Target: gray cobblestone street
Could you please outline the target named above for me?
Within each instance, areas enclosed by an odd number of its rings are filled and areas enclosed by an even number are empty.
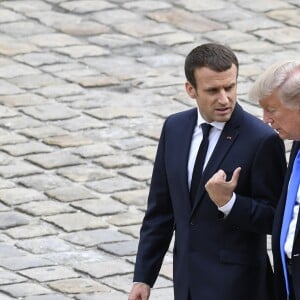
[[[238,88],[239,102],[244,109],[260,117],[262,113],[259,107],[248,100],[247,94],[252,82],[266,66],[280,59],[299,59],[300,43],[300,0],[164,0],[160,1],[88,0],[11,0],[0,2],[0,300],[20,299],[25,300],[126,300],[130,289],[141,221],[143,217],[156,148],[162,124],[167,115],[195,106],[194,101],[187,96],[184,89],[184,58],[193,47],[204,42],[218,42],[227,44],[234,50],[241,62]],[[173,300],[171,250],[166,257],[151,299]],[[288,155],[291,143],[286,141]]]

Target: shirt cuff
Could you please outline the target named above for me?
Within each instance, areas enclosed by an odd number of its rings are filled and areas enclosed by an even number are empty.
[[[236,200],[236,195],[234,192],[230,200],[224,205],[220,207],[218,207],[219,211],[220,211],[226,216],[224,217],[228,216],[231,211],[232,208]]]

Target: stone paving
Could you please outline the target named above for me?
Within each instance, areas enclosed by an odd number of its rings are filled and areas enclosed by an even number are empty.
[[[261,118],[261,110],[247,98],[247,94],[250,84],[266,66],[279,59],[299,58],[300,42],[300,0],[200,0],[131,1],[115,0],[108,1],[24,0],[0,1],[0,243],[0,300],[18,299],[31,300],[126,300],[131,283],[140,225],[145,207],[154,157],[162,123],[167,115],[196,105],[185,93],[183,65],[185,56],[194,46],[206,42],[220,42],[230,45],[235,51],[241,63],[238,89],[240,104],[248,111]],[[168,252],[151,299],[172,300],[172,254]],[[287,142],[287,153],[291,145]]]

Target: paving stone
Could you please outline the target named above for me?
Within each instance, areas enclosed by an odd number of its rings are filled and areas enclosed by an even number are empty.
[[[44,258],[51,261],[56,264],[60,264],[74,267],[76,265],[79,263],[85,263],[94,261],[102,261],[111,260],[111,256],[110,256],[106,253],[102,252],[98,250],[92,250],[82,249],[82,247],[81,246],[80,250],[76,250],[60,252],[55,252],[49,253],[49,252],[43,255]]]
[[[73,14],[47,10],[47,11],[30,12],[26,13],[27,16],[31,18],[38,19],[41,23],[46,25],[49,27],[56,27],[66,23],[72,24],[72,23],[76,24],[81,22],[82,18]],[[64,35],[60,35],[60,38],[62,39],[66,36]],[[39,39],[43,39],[43,38],[42,34],[41,36],[40,34]]]
[[[0,119],[0,124],[5,127],[13,130],[16,129],[22,129],[32,127],[36,127],[41,126],[41,123],[38,121],[33,119],[33,118],[23,115],[24,116],[19,116],[10,118]]]
[[[42,127],[23,129],[19,131],[19,132],[28,137],[32,137],[37,139],[41,139],[53,136],[67,135],[68,131],[61,128],[57,126],[50,125],[48,126],[40,126]]]
[[[13,271],[19,270],[44,266],[48,266],[53,264],[49,260],[33,255],[27,254],[26,256],[14,257],[1,258],[0,265],[6,268],[6,269],[15,270]]]
[[[44,153],[51,152],[53,149],[50,147],[44,144],[37,142],[33,141],[31,142],[14,145],[11,145],[3,146],[0,148],[11,155],[16,156],[28,155],[29,154]]]
[[[117,275],[119,276],[114,276],[101,279],[101,281],[111,287],[128,294],[129,293],[132,286],[132,275]],[[172,281],[166,279],[159,276],[156,282],[154,287],[157,288],[161,288],[172,287]]]
[[[23,91],[19,88],[16,86],[5,81],[0,79],[0,95],[8,95],[22,93]]]
[[[79,85],[72,83],[68,84],[66,84],[47,86],[37,90],[36,92],[41,94],[48,98],[50,97],[54,98],[68,95],[81,94],[83,93],[83,90]],[[65,118],[60,118],[56,117],[56,119],[53,114],[52,117],[54,118],[53,120],[63,119]],[[69,115],[71,111],[71,110],[66,108],[65,107],[64,111],[69,111]],[[56,109],[60,108],[56,105]],[[63,108],[62,106],[59,107]],[[73,115],[76,116],[77,114]]]
[[[115,215],[110,216],[107,218],[107,222],[114,225],[119,226],[132,225],[141,223],[141,222],[143,218],[144,214],[139,212],[140,211],[131,211],[129,212],[123,213]]]
[[[165,22],[169,24],[175,25],[177,27],[181,29],[186,30],[193,32],[203,32],[221,29],[224,29],[225,27],[223,24],[215,22],[205,18],[198,14],[193,14],[185,10],[180,9],[176,8],[170,8],[172,9],[162,10],[158,11],[147,14],[147,16],[159,22]],[[205,3],[206,8],[208,3]],[[194,3],[192,7],[195,7]]]
[[[24,282],[26,283],[21,283],[6,285],[0,286],[0,291],[3,291],[14,297],[24,297],[26,296],[37,295],[51,294],[54,292],[49,289],[42,286],[36,283],[30,283]]]
[[[120,259],[115,259],[109,261],[95,262],[80,264],[76,266],[75,270],[85,273],[92,277],[97,279],[102,278],[108,276],[118,275],[125,274],[132,272],[132,265]]]
[[[175,31],[170,25],[161,23],[157,23],[151,20],[146,20],[142,22],[141,23],[138,19],[137,21],[129,21],[125,23],[117,24],[114,25],[114,26],[118,32],[119,31],[122,33],[138,38],[142,38],[153,35],[170,33]]]
[[[7,7],[15,10],[16,11],[23,13],[33,11],[39,11],[51,9],[51,6],[43,1],[36,0],[32,1],[27,1],[25,2],[21,0],[16,0],[14,1],[4,1],[0,4],[3,5],[5,7]]]
[[[133,205],[138,206],[145,206],[147,201],[149,190],[147,187],[146,189],[136,190],[126,191],[114,193],[112,196],[115,200],[116,199],[129,206]]]
[[[140,78],[141,76],[145,76],[145,74],[149,75],[154,72],[152,69],[145,65],[137,62],[134,58],[124,57],[124,55],[113,55],[106,57],[101,56],[96,58],[89,57],[82,59],[84,63],[91,67],[99,69],[101,71],[105,70],[106,73],[117,78],[121,80],[129,80],[135,78]],[[134,25],[136,29],[137,24],[134,24]],[[115,105],[116,109],[119,106]],[[130,72],[127,71],[130,70]],[[182,79],[181,82],[182,85]]]
[[[48,105],[43,105],[23,108],[24,113],[29,115],[37,119],[44,121],[49,121],[73,118],[74,117],[78,115],[78,113],[73,110],[67,108],[63,105],[57,104],[46,104]]]
[[[0,256],[1,260],[7,258],[11,258],[23,256],[24,258],[26,253],[17,248],[15,245],[11,245],[7,243],[0,243]]]
[[[45,267],[38,267],[30,269],[19,271],[19,274],[24,275],[22,276],[28,277],[35,280],[39,282],[44,282],[63,279],[75,278],[80,276],[79,274],[75,272],[71,269],[67,267],[61,266],[47,266]]]
[[[299,17],[299,10],[295,9],[282,9],[278,10],[273,10],[265,14],[273,19],[284,22],[293,26],[298,26],[299,22],[298,23]]]
[[[43,104],[48,101],[45,98],[35,94],[27,93],[23,93],[25,94],[12,95],[2,96],[0,100],[0,103],[4,104],[5,106],[14,107],[26,106]]]
[[[291,8],[291,5],[286,2],[287,1],[267,0],[263,1],[263,3],[258,0],[254,0],[250,2],[247,2],[240,0],[237,1],[238,5],[239,5],[245,8],[250,9],[256,12],[265,12],[276,9],[280,9]]]
[[[79,117],[69,120],[59,121],[57,124],[61,127],[72,132],[77,131],[94,128],[103,128],[107,127],[107,123],[106,125],[105,122],[100,121],[94,118],[87,116],[79,116]]]
[[[241,51],[250,50],[254,53],[261,53],[272,52],[276,51],[280,49],[278,46],[274,45],[269,42],[265,41],[245,41],[247,42],[237,43],[232,43],[232,49],[236,50],[237,51]]]
[[[24,215],[17,212],[0,212],[0,217],[1,215],[0,222],[0,229],[5,229],[17,226],[25,225],[29,223],[30,222],[28,217]]]
[[[5,294],[1,293],[0,292],[0,296],[1,300],[12,300],[16,298],[13,298]]]
[[[73,147],[79,146],[92,144],[93,142],[92,140],[81,135],[74,133],[76,134],[71,134],[67,135],[52,137],[48,137],[44,139],[44,142],[49,145],[58,146],[62,148]]]
[[[78,23],[65,23],[57,24],[55,27],[59,30],[67,34],[79,36],[84,36],[99,35],[110,31],[109,27],[106,26],[93,21],[85,21],[83,20]]]
[[[102,219],[98,217],[90,216],[92,215],[88,214],[82,212],[79,212],[75,213],[70,213],[66,214],[66,213],[58,215],[53,216],[43,217],[43,221],[44,220],[57,226],[67,232],[100,228],[107,228],[108,224]]]
[[[11,209],[11,208],[1,203],[0,204],[0,212],[4,212],[12,210]]]
[[[282,44],[286,44],[298,42],[300,41],[300,28],[291,27],[289,28],[279,28],[263,30],[258,30],[254,33],[261,37],[272,42],[274,42],[280,45]]]
[[[118,78],[111,76],[101,75],[95,76],[97,75],[93,76],[87,76],[77,77],[70,79],[74,82],[77,83],[82,86],[85,87],[89,88],[94,87],[103,87],[108,86],[117,85],[121,83],[119,79]]]
[[[93,247],[103,243],[109,243],[123,241],[131,240],[132,238],[127,235],[121,233],[117,231],[110,229],[98,229],[94,230],[90,230],[70,233],[64,235],[63,238],[68,241],[74,244],[87,247]]]
[[[83,146],[78,147],[77,149],[72,152],[79,155],[83,158],[91,158],[111,154],[115,152],[115,149],[105,143],[100,143],[102,144],[95,144],[91,145]]]
[[[86,278],[79,278],[77,279],[68,279],[56,281],[52,282],[48,284],[53,289],[63,293],[77,294],[78,293],[86,293],[103,292],[111,290],[106,286],[93,280]]]
[[[153,299],[157,299],[172,300],[174,299],[174,292],[173,287],[168,287],[170,288],[155,288],[151,290],[151,297],[153,297]]]
[[[55,253],[60,252],[65,252],[69,251],[74,250],[74,246],[64,241],[58,237],[54,237],[50,236],[51,237],[42,237],[31,239],[19,241],[15,244],[20,248],[30,252],[34,254],[41,254],[55,252]]]
[[[70,300],[73,298],[70,298],[61,294],[52,294],[50,295],[45,295],[31,296],[25,297],[24,300]]]
[[[47,196],[51,197],[63,202],[69,202],[78,200],[89,199],[93,199],[97,198],[97,194],[94,192],[80,185],[76,185],[74,184],[72,185],[59,187],[54,189],[49,190],[45,192]]]
[[[40,71],[29,66],[19,63],[14,63],[16,64],[11,64],[8,66],[0,66],[0,77],[5,78],[11,78],[16,77],[16,75],[20,76],[21,75],[25,75],[40,74]]]
[[[256,17],[252,18],[251,18],[234,21],[230,23],[231,27],[237,30],[242,30],[243,32],[247,32],[260,29],[282,27],[282,24],[266,17]]]
[[[182,32],[169,33],[156,36],[149,37],[145,38],[145,41],[151,42],[155,43],[159,45],[163,45],[172,46],[178,44],[193,42],[195,40],[193,35],[180,31]]]
[[[128,168],[124,168],[119,171],[119,173],[135,180],[140,181],[145,181],[150,179],[152,174],[153,166],[151,165],[140,165],[138,166],[133,166]]]
[[[100,193],[108,194],[120,191],[126,190],[130,190],[135,189],[144,188],[144,186],[142,183],[136,182],[133,180],[126,178],[119,176],[121,177],[117,177],[105,179],[95,182],[90,182],[86,183],[86,186]],[[1,166],[0,169],[1,171]]]
[[[76,182],[84,182],[96,180],[101,180],[107,178],[113,177],[114,176],[110,172],[100,169],[102,168],[92,166],[88,166],[84,165],[86,166],[78,166],[65,168],[58,170],[57,174],[58,174]]]
[[[32,53],[21,55],[16,56],[15,59],[17,60],[36,67],[47,64],[52,64],[62,62],[70,62],[70,59],[69,59],[62,55],[54,53],[47,53],[40,52],[36,53]]]
[[[82,164],[83,160],[72,154],[65,152],[59,153],[61,152],[51,152],[53,153],[45,154],[41,154],[29,155],[26,159],[46,169],[50,169],[67,166]],[[0,175],[1,173],[1,166],[0,168]]]
[[[24,176],[17,179],[17,182],[24,186],[32,188],[40,191],[43,192],[47,190],[56,188],[62,186],[66,186],[70,184],[70,182],[66,179],[59,176],[57,176],[50,174],[37,174],[39,175],[28,176]],[[50,202],[46,204],[50,206],[51,206]],[[0,186],[1,188],[1,183]],[[7,186],[10,187],[12,186]]]
[[[20,205],[18,206],[18,210],[27,214],[35,216],[47,216],[59,214],[64,213],[71,213],[76,211],[75,209],[63,203],[57,203],[59,202],[48,200],[50,201],[34,201]]]
[[[76,299],[81,300],[124,300],[129,295],[111,290],[110,291],[98,293],[88,294],[82,294],[77,296]]]
[[[87,200],[77,201],[71,204],[74,207],[96,216],[101,216],[105,215],[114,214],[126,211],[126,206],[106,196],[101,196],[100,198],[96,199],[91,199]]]
[[[77,39],[69,35],[61,33],[51,33],[47,34],[40,34],[29,37],[28,40],[32,43],[40,47],[50,47],[48,48],[62,47],[72,45],[76,45],[81,44],[80,40]]]
[[[191,0],[187,0],[183,1],[184,0],[180,0],[176,2],[180,3],[179,4],[188,9],[194,11],[205,11],[222,9],[226,8],[228,4],[227,2],[217,0],[213,0],[208,2],[198,2],[196,3]]]
[[[42,224],[38,225],[34,224],[33,225],[21,226],[14,228],[13,228],[6,230],[6,233],[11,237],[15,239],[25,239],[30,238],[39,237],[57,234],[57,230],[47,225]]]
[[[21,76],[15,77],[10,79],[10,82],[14,83],[17,86],[21,88],[28,89],[36,89],[50,85],[60,84],[60,85],[64,82],[60,79],[54,77],[49,74],[36,74],[38,75],[25,76]],[[13,93],[16,94],[16,93],[17,92]]]
[[[135,238],[134,240],[117,242],[113,243],[105,244],[106,243],[98,245],[98,248],[111,254],[121,257],[129,255],[135,255],[137,251],[138,243],[138,242]]]
[[[39,50],[39,48],[31,44],[27,43],[18,42],[12,39],[10,40],[4,40],[4,41],[0,39],[0,43],[1,41],[0,48],[0,54],[4,55],[13,56],[19,54],[27,53],[37,51]],[[6,72],[5,76],[9,75],[13,78],[15,76],[11,73]],[[23,68],[23,73],[27,74],[26,71],[29,71],[29,66],[27,69]],[[3,74],[5,70],[1,70],[1,75],[0,77],[3,77]],[[16,68],[15,67],[15,72],[16,72]],[[35,71],[39,73],[37,70]],[[19,74],[18,73],[14,73],[17,74]]]
[[[152,145],[154,146],[145,146],[138,149],[135,149],[133,153],[132,154],[137,157],[140,158],[148,160],[152,162],[154,162],[157,150],[157,145]],[[151,137],[156,139],[159,134],[160,136],[160,133],[157,134],[155,130],[154,134],[150,134],[148,137],[152,138]],[[160,132],[161,130],[159,129],[158,131]]]
[[[128,2],[123,5],[124,7],[130,10],[132,9],[135,11],[148,11],[164,9],[173,7],[172,6],[172,5],[166,2],[162,1],[153,1],[149,0],[151,1],[134,1]]]
[[[62,53],[68,55],[73,58],[77,59],[78,58],[90,56],[94,56],[109,55],[110,53],[110,51],[104,48],[94,45],[81,45],[77,46],[73,46],[61,48],[56,48],[55,50],[60,53]]]
[[[82,1],[78,0],[76,1],[68,1],[70,2],[60,4],[59,6],[71,12],[78,13],[84,13],[93,12],[101,10],[104,10],[117,7],[113,4],[106,1],[101,1],[101,0],[96,2],[92,0],[86,0]]]
[[[120,227],[119,231],[122,233],[127,234],[133,237],[133,238],[137,238],[137,240],[140,236],[140,234],[141,224],[137,224],[139,225],[134,225],[124,226]],[[141,221],[142,223],[142,220]]]
[[[107,169],[115,169],[127,167],[135,165],[137,165],[141,162],[139,160],[126,154],[117,154],[115,155],[109,155],[103,156],[99,158],[94,160],[94,161],[102,166]]]
[[[24,282],[28,280],[25,277],[15,274],[12,272],[5,270],[2,268],[0,268],[0,285],[10,284]]]
[[[0,13],[0,17],[1,23],[12,22],[23,20],[25,19],[22,15],[14,12],[10,10],[1,8]],[[1,26],[1,31],[2,29],[2,24]]]
[[[86,113],[101,120],[106,120],[118,118],[132,118],[141,116],[139,112],[136,109],[128,107],[107,107],[103,108],[99,108],[86,111]]]
[[[125,35],[125,34],[108,33],[106,34],[102,34],[98,36],[92,37],[91,36],[88,40],[93,43],[103,46],[108,46],[111,48],[117,48],[121,47],[137,45],[141,44],[141,42],[139,39]]]
[[[20,187],[19,187],[14,188],[2,189],[0,191],[0,200],[6,204],[11,205],[21,204],[24,203],[39,200],[44,200],[46,199],[45,195],[40,192],[33,189]]]
[[[141,16],[131,11],[124,9],[111,9],[103,11],[92,14],[91,18],[101,23],[108,25],[112,25],[125,22],[128,21],[137,20],[141,20]]]
[[[32,35],[37,34],[41,34],[54,32],[54,30],[48,27],[39,24],[39,23],[32,21],[20,21],[18,22],[2,24],[1,27],[1,31],[2,31],[7,34],[14,37],[24,37],[28,36],[29,31]]]

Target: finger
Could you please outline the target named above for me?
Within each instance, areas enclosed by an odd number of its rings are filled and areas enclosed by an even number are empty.
[[[223,179],[221,180],[226,181],[226,177],[227,177],[225,172],[223,171],[225,170],[219,169],[221,170],[217,171],[217,174],[216,172],[214,177],[217,179]]]
[[[232,177],[230,181],[231,184],[236,185],[237,185],[241,169],[241,167],[239,167],[235,169],[233,173]]]

